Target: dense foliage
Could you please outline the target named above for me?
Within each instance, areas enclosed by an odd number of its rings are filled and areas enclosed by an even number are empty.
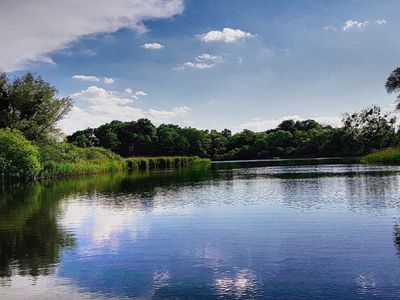
[[[40,160],[43,166],[43,170],[40,175],[43,177],[51,177],[77,175],[91,174],[108,172],[122,170],[124,169],[125,164],[121,157],[106,149],[96,147],[84,148],[80,148],[70,144],[64,143],[54,143],[56,144],[47,145],[42,147],[40,153]]]
[[[285,120],[274,129],[261,132],[254,132],[247,129],[233,135],[230,130],[217,131],[213,130],[200,130],[188,127],[183,128],[176,125],[166,124],[156,127],[149,120],[145,119],[129,122],[113,121],[97,128],[78,131],[67,137],[67,142],[80,147],[103,147],[125,157],[140,156],[163,156],[178,155],[206,157],[219,160],[238,159],[252,159],[282,157],[352,156],[364,154],[376,149],[380,149],[396,144],[395,118],[387,114],[383,114],[378,106],[373,106],[352,114],[345,114],[342,127],[337,128],[322,125],[313,120],[298,121],[290,120]]]
[[[57,133],[56,123],[68,112],[72,105],[71,98],[56,98],[57,93],[57,89],[45,81],[40,76],[36,76],[29,73],[21,77],[16,77],[13,81],[5,74],[0,74],[0,128],[11,128],[20,130],[26,138],[38,144],[46,142]]]
[[[41,170],[41,166],[39,160],[37,148],[20,133],[19,131],[10,129],[0,129],[0,177],[17,178],[32,178],[38,175]]]

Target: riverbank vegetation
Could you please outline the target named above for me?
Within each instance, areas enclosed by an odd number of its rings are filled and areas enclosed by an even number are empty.
[[[387,149],[386,149],[374,152],[367,155],[362,159],[362,162],[367,163],[376,163],[395,164],[399,164],[400,162],[400,149],[398,148],[389,148]]]
[[[396,119],[392,113],[383,112],[379,107],[374,105],[357,112],[344,114],[341,126],[334,127],[311,120],[285,120],[275,128],[259,132],[249,130],[233,133],[228,129],[220,130],[202,130],[170,124],[162,124],[157,127],[148,118],[129,122],[115,121],[97,127],[78,131],[64,138],[57,126],[57,122],[67,115],[73,104],[69,97],[57,98],[57,89],[45,81],[39,76],[28,73],[12,80],[6,74],[0,74],[0,177],[5,178],[22,178],[27,179],[56,177],[111,172],[128,169],[141,170],[160,168],[177,168],[198,165],[209,165],[211,160],[261,159],[278,157],[285,158],[328,157],[343,156],[362,156],[374,152],[363,161],[398,161],[396,149],[400,146],[400,133],[396,127]],[[400,68],[393,71],[387,80],[385,87],[389,93],[400,93]],[[396,109],[400,108],[399,96]],[[380,152],[375,151],[390,148]]]
[[[196,157],[186,157],[182,156],[170,157],[158,157],[122,158],[118,153],[114,153],[109,147],[99,147],[94,145],[90,147],[79,147],[71,143],[64,142],[61,133],[56,126],[57,122],[67,114],[72,106],[72,100],[68,98],[56,98],[57,90],[38,76],[29,73],[21,77],[16,77],[13,81],[4,74],[0,74],[0,178],[5,179],[20,179],[31,180],[37,178],[48,178],[92,174],[130,170],[143,170],[160,168],[178,168],[192,166],[203,166],[209,164],[209,160]]]
[[[29,141],[17,130],[5,129],[0,129],[0,177],[4,179],[11,179],[16,178],[28,180],[38,178],[49,178],[114,172],[126,170],[144,170],[204,166],[210,164],[210,160],[196,157],[141,157],[123,158],[109,150],[103,148],[97,147],[80,148],[70,144],[61,142],[42,146],[39,151],[38,147]]]
[[[278,157],[284,158],[350,156],[361,156],[375,149],[381,149],[396,144],[400,137],[395,129],[395,119],[392,115],[383,113],[379,107],[371,106],[359,112],[344,115],[341,127],[334,127],[321,124],[313,120],[296,121],[292,120],[285,120],[275,128],[261,132],[255,132],[248,130],[233,134],[227,129],[221,131],[213,130],[200,130],[188,127],[183,128],[179,126],[170,124],[163,124],[157,127],[146,119],[129,122],[114,121],[95,128],[78,131],[66,138],[68,142],[79,147],[91,147],[95,146],[108,149],[124,157],[137,156],[163,156],[176,155],[205,157],[215,160],[258,159]]]

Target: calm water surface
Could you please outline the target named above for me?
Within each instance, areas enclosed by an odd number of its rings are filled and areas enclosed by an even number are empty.
[[[216,164],[210,170],[191,170],[130,174],[118,174],[29,185],[2,189],[0,193],[0,299],[63,299],[108,298],[171,299],[332,298],[343,299],[400,298],[400,167],[372,166],[319,161],[318,164],[255,162]]]

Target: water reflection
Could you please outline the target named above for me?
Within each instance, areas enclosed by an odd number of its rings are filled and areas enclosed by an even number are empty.
[[[0,298],[10,298],[16,290],[27,291],[31,283],[32,295],[57,297],[60,290],[80,298],[190,298],[292,298],[298,296],[320,298],[395,297],[400,296],[400,226],[392,220],[398,217],[400,168],[352,165],[314,165],[258,166],[251,168],[240,168],[236,165],[224,168],[220,165],[209,170],[188,170],[127,174],[117,174],[42,183],[19,188],[3,188],[0,197],[0,276],[4,280],[0,290]]]
[[[16,271],[19,275],[24,275],[28,274],[32,276],[45,275],[49,274],[52,270],[54,265],[58,263],[62,249],[72,249],[75,245],[75,239],[61,227],[58,222],[60,211],[59,204],[60,198],[49,198],[44,195],[42,187],[38,184],[33,184],[29,186],[19,189],[3,189],[1,194],[0,219],[0,277],[11,276]]]
[[[228,297],[247,298],[245,299],[254,298],[257,294],[257,290],[258,284],[256,275],[251,270],[247,269],[241,269],[237,271],[231,276],[229,275],[220,275],[219,278],[215,279],[215,286],[219,295],[225,298]]]

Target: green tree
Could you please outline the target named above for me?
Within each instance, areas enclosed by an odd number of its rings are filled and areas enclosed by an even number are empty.
[[[352,152],[359,153],[366,153],[372,150],[382,149],[391,145],[394,139],[396,118],[388,114],[383,114],[380,107],[376,106],[372,106],[364,109],[359,112],[355,112],[351,114],[345,113],[343,120],[343,131],[344,129],[343,137],[347,139],[346,144],[354,146]]]
[[[57,98],[57,89],[44,80],[39,76],[28,73],[21,77],[17,77],[12,81],[6,74],[2,73],[0,76],[0,128],[11,128],[20,130],[26,138],[39,144],[45,142],[52,136],[60,133],[56,126],[57,122],[63,118],[68,113],[72,106],[72,101],[69,97],[63,98]]]
[[[397,68],[391,72],[385,83],[385,87],[387,92],[390,94],[394,93],[398,93],[397,98],[396,105],[396,109],[399,110],[400,110],[400,68]]]
[[[88,129],[78,131],[67,137],[67,142],[77,146],[80,147],[91,147],[95,146],[99,144],[99,142],[95,134],[94,129],[90,128],[86,128]]]
[[[7,178],[32,178],[39,174],[41,167],[37,148],[20,133],[19,131],[11,129],[0,129],[0,177]]]

